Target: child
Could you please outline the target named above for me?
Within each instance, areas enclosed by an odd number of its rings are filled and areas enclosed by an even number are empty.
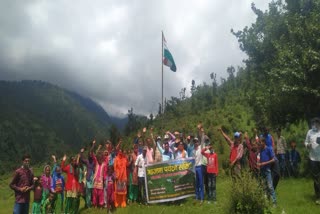
[[[63,210],[64,197],[64,193],[65,183],[64,178],[61,174],[61,170],[60,166],[56,166],[55,169],[55,171],[53,175],[51,187],[51,192],[55,193],[56,195],[54,203],[54,213],[63,213],[64,208]]]
[[[49,214],[54,213],[54,205],[55,197],[55,193],[51,192],[49,193],[49,197],[47,198],[42,206],[42,212],[40,213],[45,214]]]
[[[297,177],[299,174],[299,163],[301,162],[301,158],[299,153],[296,149],[296,144],[293,140],[292,142],[290,142],[291,151],[289,153],[290,173],[291,171],[290,175],[291,174],[295,177]]]
[[[202,149],[201,154],[207,158],[207,167],[208,185],[209,192],[208,197],[208,203],[210,203],[210,200],[216,201],[216,178],[218,174],[218,159],[217,155],[214,151],[212,146],[211,144]],[[210,153],[206,153],[206,149],[210,151]]]
[[[40,177],[34,177],[34,201],[32,205],[32,214],[40,214],[41,212],[41,207],[42,191],[43,189],[41,184],[40,181]]]
[[[52,179],[50,175],[51,171],[51,167],[48,165],[47,165],[44,167],[43,174],[41,177],[40,181],[43,189],[42,196],[41,204],[45,203],[44,202],[47,198],[49,194],[51,186]]]
[[[113,166],[109,166],[108,169],[108,174],[106,178],[107,194],[107,208],[109,213],[111,213],[111,210],[114,203],[114,186],[115,176],[113,171]]]

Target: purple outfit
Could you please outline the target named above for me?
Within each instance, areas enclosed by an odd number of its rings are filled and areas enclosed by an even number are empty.
[[[50,174],[48,178],[44,173],[41,177],[41,179],[40,179],[43,190],[45,190],[50,191],[52,180],[51,175],[50,177]]]
[[[31,188],[32,190],[34,187],[33,177],[33,173],[30,169],[26,169],[22,167],[20,167],[20,168],[16,170],[13,178],[10,184],[10,188],[14,190],[15,192],[15,202],[18,203],[29,203],[30,201],[30,190],[26,192],[21,192],[20,189],[21,188],[26,186]]]

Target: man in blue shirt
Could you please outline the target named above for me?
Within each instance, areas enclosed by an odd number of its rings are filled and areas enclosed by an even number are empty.
[[[271,172],[271,164],[275,162],[275,158],[274,153],[272,149],[266,145],[266,140],[263,138],[261,138],[260,141],[260,162],[257,164],[260,169],[261,176],[262,178],[265,183],[265,190],[269,196],[271,196],[274,206],[276,206],[276,196],[275,191],[273,185],[272,177]]]
[[[157,141],[157,146],[160,152],[162,157],[162,161],[166,161],[171,160],[173,159],[173,155],[172,153],[169,149],[169,142],[166,140],[163,144],[164,148],[160,145],[160,141]]]
[[[195,149],[194,142],[194,137],[192,134],[188,136],[187,139],[188,144],[187,145],[187,149],[188,157],[194,157],[193,155],[194,147]]]
[[[271,167],[271,171],[273,183],[273,187],[275,191],[280,179],[280,170],[279,161],[275,155],[274,160],[274,162]],[[269,129],[266,127],[264,127],[263,130],[263,134],[261,137],[265,139],[265,143],[267,147],[272,149],[273,153],[274,151],[274,141],[272,136],[269,132]]]

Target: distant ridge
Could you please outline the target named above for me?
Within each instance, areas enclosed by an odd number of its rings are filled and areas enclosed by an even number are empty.
[[[112,121],[108,114],[104,110],[101,106],[90,99],[82,96],[74,92],[66,90],[46,82],[25,80],[23,81],[0,81],[0,153],[1,159],[0,170],[0,174],[19,165],[22,154],[27,153],[31,154],[33,163],[49,161],[51,154],[61,155],[65,153],[69,154],[73,153],[82,146],[88,144],[94,138],[101,141],[108,137],[109,131]]]

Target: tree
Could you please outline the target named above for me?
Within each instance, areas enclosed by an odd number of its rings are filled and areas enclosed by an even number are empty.
[[[114,146],[115,145],[116,145],[120,137],[120,133],[117,128],[114,124],[112,124],[109,131],[110,135],[110,140]]]
[[[136,125],[136,120],[135,116],[133,112],[133,108],[131,107],[128,111],[128,121],[125,127],[125,133],[127,136],[136,129],[137,123]]]
[[[245,27],[242,31],[232,32],[238,39],[241,48],[248,56],[246,63],[246,71],[254,78],[255,82],[251,87],[250,103],[254,105],[255,110],[266,117],[271,123],[278,124],[283,124],[301,119],[308,119],[317,114],[320,107],[320,85],[318,84],[320,76],[320,2],[312,0],[287,0],[285,4],[280,1],[273,2],[269,4],[269,11],[263,12],[257,8],[252,3],[252,10],[257,16],[256,22],[250,27]]]
[[[182,88],[180,92],[179,91],[180,99],[183,100],[187,97],[185,95],[186,89],[187,88]]]
[[[195,82],[195,80],[191,80],[193,81],[190,83],[192,83],[191,88],[191,95],[193,95],[196,89]]]
[[[151,124],[152,124],[154,117],[152,113],[149,115],[150,120],[149,120]]]
[[[158,114],[159,115],[163,114],[162,113],[162,108],[161,103],[159,103]]]

